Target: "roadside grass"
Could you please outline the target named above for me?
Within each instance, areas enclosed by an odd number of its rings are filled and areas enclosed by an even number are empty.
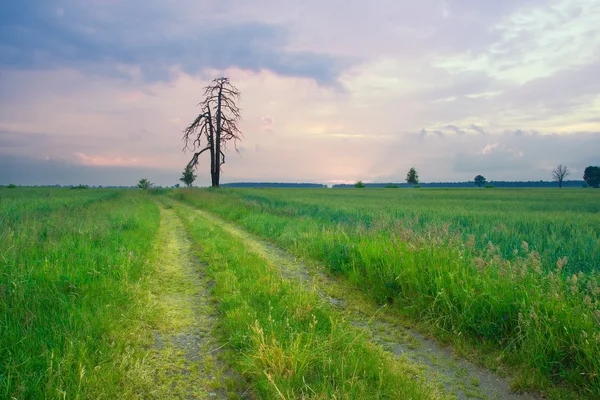
[[[221,327],[231,349],[230,360],[242,375],[251,382],[256,393],[261,398],[286,399],[306,398],[321,399],[396,399],[445,398],[442,393],[428,383],[420,370],[405,362],[396,362],[380,348],[371,344],[328,305],[319,301],[317,293],[282,277],[276,267],[257,254],[248,250],[242,241],[178,204],[173,204],[173,208],[180,217],[198,248],[197,256],[208,265],[208,275],[214,278],[215,286],[212,292],[218,301],[222,318]]]
[[[381,194],[389,191],[360,191],[366,202],[342,202],[349,197],[341,194],[337,201],[324,191],[247,191],[182,190],[171,192],[171,196],[220,215],[302,257],[325,264],[331,272],[345,277],[381,303],[394,303],[398,312],[435,332],[437,336],[461,346],[478,348],[482,358],[491,348],[498,357],[494,364],[509,366],[513,372],[515,388],[543,390],[558,398],[577,394],[582,397],[599,398],[600,393],[600,275],[594,268],[581,272],[567,271],[570,257],[546,258],[525,240],[518,241],[510,251],[511,256],[490,240],[482,247],[468,231],[456,231],[443,217],[441,208],[424,218],[407,218],[394,221],[392,217],[375,217],[368,206],[382,202]],[[589,229],[589,221],[598,218],[588,196],[581,200],[581,215],[577,215],[576,205],[569,205],[573,220],[569,235],[561,236],[561,230],[552,231],[552,241],[537,240],[548,245],[558,242],[564,250],[581,225],[579,243],[590,241],[586,248],[594,254],[598,253],[598,233]],[[523,191],[507,191],[501,196],[515,196],[526,204],[514,218],[524,219],[532,230],[525,233],[534,239],[544,235],[543,224],[550,215],[541,216],[527,211],[533,201],[525,201]],[[486,219],[490,239],[498,226],[509,225],[509,217],[502,219]],[[450,199],[455,202],[461,193],[475,209],[470,191],[450,191]],[[546,200],[542,205],[550,209],[559,209],[566,206],[551,204]],[[577,191],[567,195],[571,202],[576,201]],[[557,223],[565,224],[564,216],[557,215]],[[393,191],[394,196],[402,196],[408,191]],[[497,203],[493,198],[485,197],[480,201]],[[473,219],[462,209],[465,221]],[[321,195],[325,206],[316,205]],[[420,191],[425,194],[438,195],[435,191]],[[580,254],[580,259],[598,261]],[[503,233],[511,241],[509,229]],[[545,252],[554,254],[555,250],[546,248]],[[515,232],[516,237],[522,237],[523,233]]]
[[[147,306],[149,301],[146,277],[148,263],[153,257],[152,246],[159,219],[158,207],[148,198],[128,191],[47,189],[20,188],[0,193],[0,398],[45,398],[49,399],[82,398],[107,399],[137,397],[133,389],[152,385],[152,378],[144,366],[145,347],[150,341],[147,323],[155,318],[154,309]]]

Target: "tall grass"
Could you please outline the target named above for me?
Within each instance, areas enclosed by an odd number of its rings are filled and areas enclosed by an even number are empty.
[[[553,266],[560,258],[567,256],[570,260],[564,270],[576,273],[580,271],[586,272],[597,268],[600,257],[599,235],[597,227],[600,222],[600,192],[591,190],[556,190],[536,189],[524,190],[514,189],[487,191],[456,189],[431,189],[420,191],[371,189],[366,191],[350,190],[295,190],[292,195],[284,190],[222,190],[224,196],[237,199],[254,210],[270,214],[306,217],[328,226],[341,224],[351,229],[357,226],[387,231],[392,230],[399,224],[407,224],[418,233],[429,229],[432,225],[447,226],[450,232],[461,234],[465,241],[472,235],[476,247],[483,250],[491,240],[504,257],[511,259],[515,248],[523,241],[540,254],[544,265]]]
[[[143,196],[125,195],[124,191],[106,190],[29,189],[23,188],[0,192],[0,398],[80,398],[111,399],[131,396],[126,381],[135,377],[140,355],[137,346],[146,334],[142,322],[149,311],[144,303],[142,284],[154,234],[158,226],[158,210],[155,204]]]
[[[520,366],[522,386],[546,389],[552,383],[565,384],[585,395],[600,397],[600,275],[597,271],[600,245],[597,227],[600,223],[598,194],[586,191],[509,190],[492,192],[463,190],[441,191],[329,191],[237,190],[217,191],[176,191],[173,196],[221,215],[301,256],[325,263],[334,272],[347,277],[380,302],[394,302],[401,313],[435,328],[439,334],[457,338],[462,337],[494,347],[501,352],[506,364]]]
[[[394,363],[383,351],[371,345],[341,318],[333,313],[329,305],[318,301],[318,296],[312,291],[282,278],[276,267],[257,254],[248,251],[245,243],[177,204],[175,208],[200,250],[196,255],[208,264],[208,273],[215,281],[214,294],[219,302],[220,311],[223,316],[222,326],[228,339],[228,346],[234,350],[233,357],[236,366],[252,384],[259,398],[278,399],[312,398],[317,399],[407,399],[444,398],[441,394],[427,384],[423,378],[415,378],[421,372],[405,364]]]

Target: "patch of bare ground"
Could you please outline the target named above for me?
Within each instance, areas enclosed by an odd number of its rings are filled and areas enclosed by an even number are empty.
[[[210,295],[210,283],[205,272],[205,266],[193,256],[192,242],[188,237],[185,229],[175,212],[167,208],[161,208],[161,226],[157,245],[158,253],[154,299],[159,309],[158,323],[154,331],[154,344],[148,362],[154,372],[153,380],[154,384],[148,396],[158,399],[239,399],[252,398],[246,389],[246,382],[223,362],[224,343],[220,340],[216,329],[217,313]]]
[[[283,276],[287,278],[315,288],[318,293],[335,308],[339,310],[359,331],[364,333],[371,341],[380,345],[397,359],[403,359],[419,366],[427,378],[436,382],[448,392],[455,395],[459,399],[510,399],[519,400],[542,399],[540,395],[528,393],[514,393],[507,379],[489,370],[458,356],[451,348],[442,346],[418,332],[405,326],[399,318],[387,306],[379,307],[369,300],[357,289],[340,279],[327,274],[322,266],[302,262],[289,253],[268,242],[263,240],[224,220],[207,212],[187,206],[190,211],[198,213],[203,217],[220,226],[232,234],[244,240],[250,250],[263,255],[269,262],[279,267]]]

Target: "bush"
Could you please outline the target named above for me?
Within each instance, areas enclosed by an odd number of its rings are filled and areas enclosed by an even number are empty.
[[[71,186],[71,189],[87,189],[89,188],[88,185],[79,185],[75,186]]]
[[[14,184],[9,184],[7,187],[7,188],[12,189],[18,187]]]
[[[584,183],[583,183],[582,187],[585,188],[589,188],[589,186],[587,182],[586,182]]]
[[[357,181],[354,185],[355,188],[365,188],[365,184],[361,181],[359,181],[361,180]]]
[[[146,190],[155,185],[148,180],[149,179],[144,178],[142,180],[141,178],[137,185],[137,188],[142,188],[140,189]]]
[[[413,188],[421,188],[421,186],[419,185],[414,185]]]
[[[386,188],[398,188],[399,186],[395,184],[387,184],[382,187]]]
[[[489,189],[494,188],[495,188],[495,186],[491,184],[487,184],[486,186],[485,184],[485,188]]]

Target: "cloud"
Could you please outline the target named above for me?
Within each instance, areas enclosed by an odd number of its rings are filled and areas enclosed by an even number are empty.
[[[600,4],[594,0],[556,0],[543,4],[524,4],[518,9],[511,13],[503,15],[491,26],[491,31],[496,33],[495,40],[477,51],[466,52],[442,59],[438,65],[443,65],[455,72],[481,70],[489,72],[491,76],[521,84],[537,78],[551,76],[565,68],[572,68],[588,64],[597,58],[597,51],[600,40],[596,21],[600,16]]]
[[[47,134],[35,132],[27,132],[27,134],[23,134],[23,132],[15,131],[8,129],[2,129],[0,126],[0,149],[9,149],[13,151],[18,148],[27,147],[38,147],[46,145],[50,142],[51,137]]]
[[[554,134],[541,134],[522,131],[521,135],[516,135],[512,132],[495,136],[503,142],[488,143],[476,151],[468,152],[463,149],[457,152],[452,161],[452,167],[456,174],[481,171],[492,175],[487,179],[506,180],[527,180],[550,179],[551,170],[558,164],[568,165],[574,172],[573,179],[579,179],[585,167],[599,160],[592,149],[600,145],[600,132],[581,132],[564,135]]]
[[[474,124],[471,124],[469,127],[469,129],[474,131],[482,135],[486,135],[486,132],[481,128]]]
[[[494,152],[484,155],[476,155],[463,153],[459,153],[453,163],[453,167],[456,172],[463,173],[471,172],[472,173],[495,173],[495,179],[501,180],[497,177],[506,177],[500,179],[514,180],[527,180],[531,173],[521,174],[517,172],[533,168],[533,164],[528,160],[511,153]],[[549,174],[546,179],[550,178]]]
[[[269,116],[262,116],[261,119],[263,126],[264,130],[268,133],[274,133],[274,129],[275,121],[273,117]]]
[[[10,156],[2,156],[0,160],[0,184],[39,185],[76,185],[81,184],[110,186],[108,185],[123,186],[135,186],[140,179],[145,177],[158,184],[170,186],[175,185],[178,181],[181,171],[174,169],[139,167],[101,166],[75,164],[64,160],[50,158],[46,159],[27,158]]]
[[[458,127],[454,125],[447,125],[445,128],[450,130],[456,134],[461,135],[465,134],[466,132]]]
[[[334,84],[340,69],[349,61],[309,51],[288,51],[285,47],[289,33],[284,27],[260,22],[235,23],[230,21],[215,24],[205,17],[192,26],[177,27],[177,20],[181,18],[175,11],[187,12],[176,7],[171,9],[159,1],[146,1],[143,7],[132,6],[131,2],[100,2],[88,1],[85,5],[72,1],[57,14],[56,7],[65,2],[32,0],[25,2],[10,2],[0,18],[0,66],[12,68],[56,68],[77,66],[90,72],[130,78],[121,66],[139,67],[139,74],[143,79],[151,81],[172,79],[172,71],[175,67],[190,74],[198,74],[207,68],[224,69],[235,67],[256,71],[268,69],[283,75],[309,77],[322,84]],[[194,9],[199,6],[188,5]]]
[[[466,180],[485,170],[487,179],[548,179],[548,172],[559,162],[575,170],[597,163],[600,98],[600,49],[599,6],[596,0],[510,0],[499,2],[426,0],[416,3],[382,0],[366,8],[360,0],[348,0],[343,4],[313,0],[293,4],[271,0],[241,1],[180,0],[176,2],[103,0],[31,0],[7,2],[0,15],[0,158],[12,157],[12,175],[30,183],[37,178],[19,159],[38,162],[57,174],[55,179],[82,178],[80,170],[93,175],[130,171],[155,173],[166,184],[175,181],[191,155],[182,152],[181,131],[197,114],[203,87],[214,77],[225,75],[242,91],[243,158],[232,152],[225,165],[224,180],[315,180],[320,181],[401,180],[410,166],[415,165],[424,180]],[[204,158],[198,171],[201,183],[210,181]],[[50,172],[39,175],[54,183]],[[43,162],[61,162],[61,168]]]
[[[139,160],[135,158],[116,156],[90,155],[86,155],[85,153],[78,152],[74,154],[78,157],[81,164],[85,165],[100,166],[133,166],[138,164]]]
[[[495,143],[489,144],[484,147],[481,151],[481,154],[489,154],[495,149],[498,147],[498,143],[497,142]]]

